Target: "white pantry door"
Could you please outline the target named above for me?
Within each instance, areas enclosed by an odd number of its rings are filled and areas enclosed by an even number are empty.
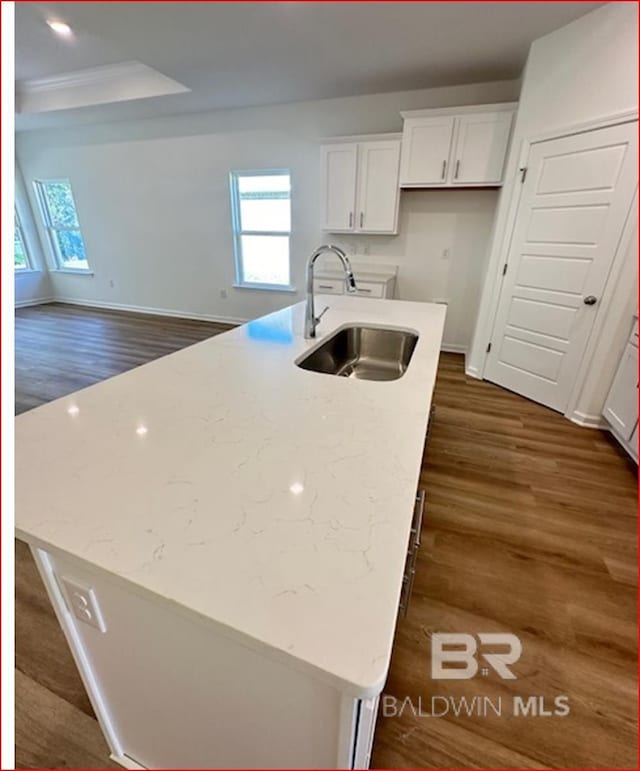
[[[633,196],[637,183],[637,121],[532,144],[506,266],[485,373],[487,379],[559,411],[565,411]]]

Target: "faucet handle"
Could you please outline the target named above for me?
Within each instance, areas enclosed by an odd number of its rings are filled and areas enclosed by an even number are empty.
[[[315,322],[318,323],[329,308],[329,306],[325,306],[325,307],[315,319]]]

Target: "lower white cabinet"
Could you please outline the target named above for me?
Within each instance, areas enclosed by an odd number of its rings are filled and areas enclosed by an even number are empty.
[[[603,413],[614,435],[631,456],[637,461],[638,455],[638,341],[637,320],[620,362],[604,406]]]
[[[359,698],[311,672],[289,663],[286,657],[238,637],[191,612],[85,562],[32,544],[31,550],[114,760],[128,769],[179,768],[252,768],[367,769],[371,752],[378,701],[377,696]],[[100,628],[78,619],[77,610],[62,587],[70,582],[89,591],[104,622]]]
[[[356,283],[356,293],[347,292],[345,284],[344,273],[340,270],[336,270],[332,262],[324,262],[318,265],[314,279],[314,290],[316,294],[346,295],[352,297],[362,297],[374,299],[392,299],[394,295],[398,266],[394,264],[371,263],[351,258],[351,265]]]

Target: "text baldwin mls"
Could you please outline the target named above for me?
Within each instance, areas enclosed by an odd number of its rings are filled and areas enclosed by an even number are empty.
[[[436,695],[425,699],[421,697],[414,699],[408,697],[401,699],[384,693],[381,697],[382,717],[401,717],[404,713],[415,717],[474,716],[484,717],[509,715],[515,717],[565,717],[570,714],[569,699],[566,695],[556,696],[553,700],[540,696],[514,696],[510,698],[481,696],[466,697],[440,696]]]

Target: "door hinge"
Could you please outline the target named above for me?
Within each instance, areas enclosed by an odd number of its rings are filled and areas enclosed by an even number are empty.
[[[507,263],[505,263],[503,267],[502,276],[506,275],[507,269]]]
[[[486,351],[488,354],[491,350],[492,345],[491,342],[489,342],[486,349]]]
[[[526,178],[528,167],[524,166],[526,167],[522,167],[518,170],[521,172],[521,183],[525,183],[524,182]]]

